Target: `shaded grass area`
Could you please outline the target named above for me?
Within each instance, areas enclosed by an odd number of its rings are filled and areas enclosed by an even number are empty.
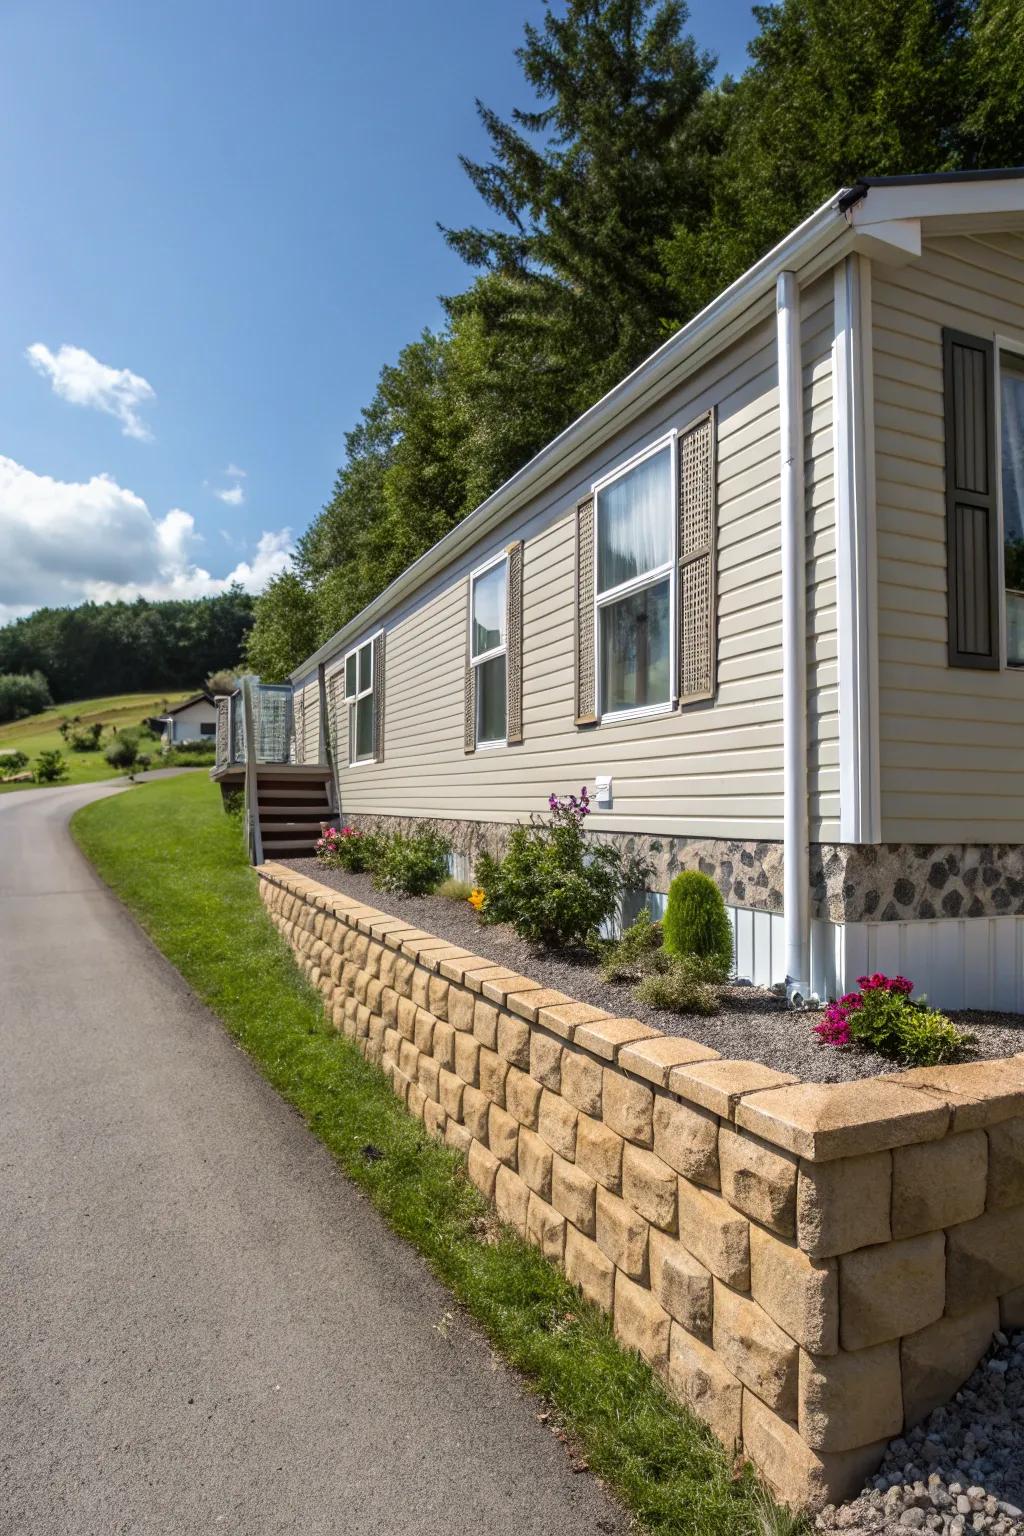
[[[95,782],[117,777],[119,772],[104,760],[104,749],[92,752],[75,752],[61,738],[58,727],[63,718],[78,717],[84,726],[99,721],[106,725],[121,727],[139,725],[144,718],[159,715],[167,706],[179,703],[196,691],[178,691],[161,695],[157,693],[137,693],[69,702],[17,721],[0,725],[0,750],[15,749],[27,754],[32,768],[41,751],[54,749],[62,751],[68,770],[67,784]],[[46,786],[27,783],[14,785],[0,785],[0,793],[12,793]],[[155,756],[157,743],[149,743],[146,748]]]
[[[462,1158],[434,1142],[396,1100],[379,1069],[365,1062],[353,1044],[325,1023],[320,996],[309,987],[260,904],[254,874],[245,862],[237,823],[223,814],[215,785],[190,776],[145,785],[79,810],[71,825],[77,842],[157,944],[368,1196],[396,1232],[417,1245],[433,1271],[483,1327],[493,1344],[546,1398],[592,1468],[614,1488],[647,1529],[658,1532],[745,1533],[784,1532],[793,1522],[771,1502],[748,1467],[734,1475],[722,1451],[698,1422],[673,1403],[646,1364],[614,1343],[609,1323],[534,1249],[498,1225],[466,1175]]]

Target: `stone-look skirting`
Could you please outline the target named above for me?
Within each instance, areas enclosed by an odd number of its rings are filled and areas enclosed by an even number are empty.
[[[920,919],[995,917],[1024,914],[1024,845],[939,845],[905,844],[855,845],[812,843],[810,849],[811,917],[835,923],[906,921]],[[631,854],[641,855],[654,867],[651,888],[665,893],[674,875],[685,869],[698,869],[714,878],[728,907],[779,914],[783,909],[783,846],[780,841],[674,837],[605,832],[591,821],[590,834]],[[509,830],[508,824],[467,820],[362,815],[351,818],[362,830],[412,833],[428,824],[442,833],[465,861],[468,873],[483,850],[500,856]]]
[[[467,1156],[469,1176],[506,1222],[539,1247],[595,1303],[611,1313],[619,1340],[644,1354],[674,1394],[705,1419],[726,1446],[749,1456],[783,1500],[809,1509],[855,1493],[891,1438],[953,1395],[987,1347],[994,1329],[1024,1326],[1024,1056],[836,1085],[806,1084],[754,1063],[720,1060],[712,1050],[574,1001],[273,863],[259,870],[262,899],[340,1029],[383,1069],[398,1095],[431,1135]]]

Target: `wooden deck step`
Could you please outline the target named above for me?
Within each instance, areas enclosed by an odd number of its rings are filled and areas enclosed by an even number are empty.
[[[261,830],[264,842],[270,842],[293,836],[304,835],[313,840],[318,839],[321,835],[321,823],[317,821],[289,821],[280,823],[270,824],[261,823]]]
[[[312,856],[313,850],[313,841],[307,838],[280,842],[264,843],[264,852],[267,857],[287,856],[306,857]]]
[[[269,803],[274,800],[309,803],[313,802],[320,803],[325,802],[327,798],[326,786],[307,787],[300,785],[276,787],[267,786],[260,782],[258,788],[260,803]]]
[[[267,818],[294,817],[309,819],[314,816],[319,816],[325,820],[337,820],[336,813],[332,812],[327,801],[323,800],[317,804],[305,803],[290,804],[285,802],[268,804],[261,801],[258,808],[261,821]]]

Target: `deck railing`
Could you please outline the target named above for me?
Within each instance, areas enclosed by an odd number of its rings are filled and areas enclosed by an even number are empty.
[[[295,761],[295,738],[292,691],[288,684],[274,685],[247,676],[232,695],[218,697],[215,774],[229,767],[245,765],[251,759],[257,763],[283,764]]]

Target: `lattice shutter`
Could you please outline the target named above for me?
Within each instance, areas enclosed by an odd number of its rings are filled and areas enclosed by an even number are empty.
[[[216,747],[216,758],[218,767],[226,765],[230,759],[230,717],[231,701],[229,696],[222,696],[217,698]]]
[[[518,541],[508,547],[506,598],[506,681],[507,704],[506,739],[509,744],[521,743],[523,739],[522,705],[523,695],[523,570],[524,550],[523,541]]]
[[[716,683],[716,515],[715,416],[712,411],[679,437],[679,693],[681,706],[714,697]]]
[[[344,686],[345,670],[343,665],[325,679],[328,707],[328,727],[335,774],[348,765],[348,751],[347,734],[348,711],[344,699]]]
[[[464,750],[467,754],[475,752],[476,742],[476,669],[472,666],[470,646],[471,624],[472,582],[470,577],[467,581],[467,604],[464,694]]]
[[[305,689],[301,687],[293,694],[294,755],[295,764],[305,763]]]
[[[385,635],[383,631],[373,640],[373,708],[374,756],[376,762],[384,761],[385,677]]]
[[[597,724],[595,636],[595,506],[592,494],[579,503],[576,510],[576,592],[575,615],[575,722],[577,726]]]

